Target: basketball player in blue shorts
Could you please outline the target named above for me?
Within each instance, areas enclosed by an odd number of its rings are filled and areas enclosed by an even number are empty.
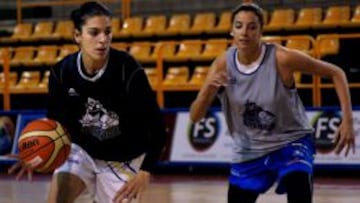
[[[143,69],[137,61],[125,51],[114,50],[110,47],[112,39],[111,25],[111,12],[103,5],[95,1],[85,3],[71,13],[71,17],[75,28],[74,39],[81,50],[66,57],[52,68],[49,80],[49,100],[48,117],[58,121],[69,131],[72,141],[72,149],[67,161],[55,171],[51,185],[48,203],[69,203],[81,201],[103,203],[123,203],[139,197],[149,182],[152,171],[165,143],[165,127],[161,112]],[[11,172],[21,165],[14,165]]]
[[[233,158],[230,170],[228,197],[228,203],[254,203],[260,194],[265,192],[277,182],[276,193],[287,193],[288,203],[311,203],[313,192],[313,159],[315,153],[312,127],[309,123],[302,103],[297,92],[293,76],[295,72],[309,73],[332,78],[339,99],[343,117],[339,129],[335,151],[339,154],[345,150],[345,155],[355,150],[352,108],[347,79],[343,71],[337,66],[311,57],[298,51],[288,49],[282,46],[261,41],[263,24],[263,13],[261,8],[254,4],[244,3],[235,8],[232,14],[232,26],[231,33],[234,44],[222,55],[215,59],[205,82],[191,106],[190,115],[193,122],[197,122],[206,114],[214,99],[217,95],[220,100],[229,131],[234,141]]]

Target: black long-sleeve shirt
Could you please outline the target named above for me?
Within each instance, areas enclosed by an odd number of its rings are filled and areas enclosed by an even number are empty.
[[[134,58],[125,52],[111,49],[110,54],[106,68],[98,72],[95,76],[89,77],[84,73],[81,60],[81,54],[78,52],[68,56],[58,63],[52,68],[49,80],[49,96],[48,117],[57,120],[64,125],[70,133],[72,141],[82,147],[88,154],[94,158],[110,161],[128,161],[144,153],[146,154],[142,167],[143,170],[151,171],[163,148],[165,141],[165,128],[162,114],[156,101],[143,69]]]

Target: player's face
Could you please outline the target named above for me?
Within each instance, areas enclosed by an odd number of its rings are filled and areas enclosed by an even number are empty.
[[[238,48],[243,49],[249,48],[258,47],[262,35],[261,31],[262,33],[260,22],[258,18],[253,12],[247,11],[239,11],[234,17],[231,34],[232,34],[234,41],[235,44]]]
[[[82,27],[81,32],[76,31],[75,36],[75,40],[80,46],[84,59],[98,62],[101,61],[105,61],[109,52],[109,50],[112,38],[111,25],[111,19],[106,16],[95,16],[87,19]]]

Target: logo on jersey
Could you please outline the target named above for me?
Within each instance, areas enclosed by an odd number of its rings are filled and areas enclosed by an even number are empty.
[[[314,134],[316,147],[318,152],[323,153],[328,153],[334,150],[336,143],[336,133],[339,126],[341,122],[341,118],[337,111],[324,111],[323,112],[319,112],[312,120],[312,124],[315,130]]]
[[[194,149],[198,151],[204,151],[210,148],[216,141],[219,136],[220,126],[220,121],[214,114],[210,113],[209,114],[198,122],[196,123],[191,123],[189,130],[188,136],[189,142]]]
[[[257,105],[256,103],[247,101],[245,105],[245,110],[243,114],[243,121],[245,126],[256,129],[271,131],[275,126],[276,120],[276,116],[272,113],[263,109],[263,108]]]
[[[95,137],[100,140],[104,140],[112,138],[120,134],[119,123],[119,118],[117,114],[113,111],[109,111],[103,107],[103,105],[98,101],[89,97],[86,106],[86,112],[80,121],[83,127],[83,131]]]

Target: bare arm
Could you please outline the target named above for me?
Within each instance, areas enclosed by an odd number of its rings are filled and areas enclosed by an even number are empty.
[[[307,55],[297,51],[291,50],[285,48],[279,47],[277,52],[277,56],[279,69],[284,81],[288,80],[285,78],[292,76],[294,72],[298,72],[314,74],[324,77],[327,77],[332,79],[340,104],[342,112],[342,122],[339,128],[339,134],[337,146],[335,152],[340,153],[346,146],[346,156],[350,149],[355,150],[352,109],[351,98],[347,79],[345,74],[343,70],[337,66],[333,64],[320,60],[311,57]]]
[[[225,54],[215,59],[210,68],[210,70],[205,81],[196,98],[192,104],[190,108],[190,117],[193,122],[197,122],[204,117],[215,97],[217,92],[221,86],[225,86],[227,82],[226,63],[226,58]]]

